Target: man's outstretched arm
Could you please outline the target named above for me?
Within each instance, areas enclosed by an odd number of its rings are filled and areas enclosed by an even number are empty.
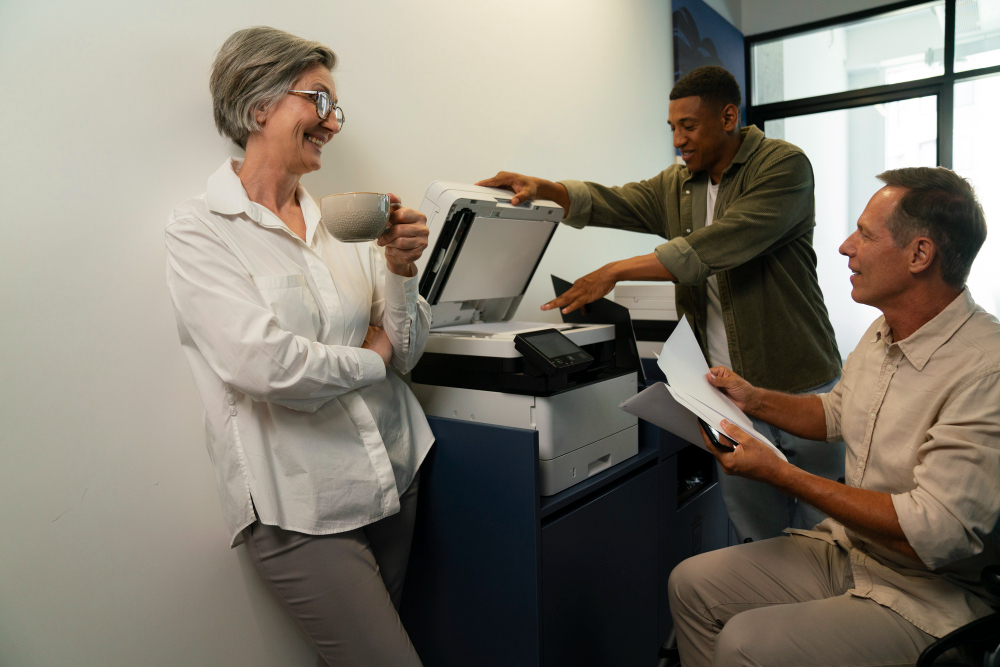
[[[494,177],[477,182],[477,186],[507,189],[515,193],[511,200],[511,205],[517,205],[535,199],[545,199],[553,201],[561,206],[564,211],[564,217],[568,214],[570,207],[570,198],[566,187],[561,184],[539,178],[511,172],[501,171]]]
[[[542,311],[560,307],[564,314],[572,312],[607,295],[619,281],[675,281],[674,276],[664,267],[655,254],[655,253],[612,262],[591,273],[576,280],[571,288],[555,299],[541,306]]]

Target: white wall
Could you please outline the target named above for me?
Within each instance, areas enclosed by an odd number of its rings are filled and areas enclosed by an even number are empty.
[[[212,126],[206,78],[214,51],[232,30],[256,24],[274,25],[332,45],[343,61],[336,79],[349,123],[325,154],[326,169],[305,179],[313,195],[349,190],[392,190],[414,205],[432,179],[474,181],[502,169],[615,183],[651,175],[673,160],[665,114],[672,73],[669,3],[658,0],[509,0],[503,3],[315,0],[264,1],[7,0],[0,3],[0,261],[2,380],[0,400],[0,664],[16,666],[93,665],[313,665],[312,652],[256,579],[241,548],[230,551],[203,441],[200,404],[180,350],[164,281],[163,225],[171,206],[204,190],[207,177],[233,152]],[[651,251],[655,240],[638,234],[561,229],[522,306],[528,317],[549,297],[549,272],[572,279],[610,260]]]

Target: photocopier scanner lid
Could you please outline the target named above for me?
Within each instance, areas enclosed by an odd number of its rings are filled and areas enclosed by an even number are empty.
[[[428,249],[417,264],[420,273],[419,292],[433,308],[433,328],[478,322],[497,322],[511,319],[563,215],[563,209],[553,201],[536,200],[512,206],[510,191],[449,182],[437,181],[428,188],[421,209],[427,218],[430,231]]]

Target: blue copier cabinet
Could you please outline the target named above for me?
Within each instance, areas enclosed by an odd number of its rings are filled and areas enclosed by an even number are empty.
[[[552,497],[539,496],[537,432],[442,418],[430,418],[437,440],[422,468],[417,521],[401,611],[402,620],[427,667],[459,666],[653,665],[671,627],[665,586],[671,569],[685,556],[726,545],[727,523],[711,456],[642,421],[638,455]],[[678,503],[678,489],[683,486],[688,496]],[[691,479],[702,480],[699,488],[687,488]]]

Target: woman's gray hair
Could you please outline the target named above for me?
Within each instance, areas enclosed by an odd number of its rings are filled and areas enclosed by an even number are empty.
[[[234,32],[223,44],[214,60],[210,80],[214,119],[220,134],[231,139],[241,148],[245,149],[248,137],[261,129],[255,117],[258,111],[265,110],[282,98],[302,73],[316,65],[321,65],[332,71],[337,63],[337,57],[331,49],[321,43],[304,39],[281,30],[264,26],[258,26]]]

